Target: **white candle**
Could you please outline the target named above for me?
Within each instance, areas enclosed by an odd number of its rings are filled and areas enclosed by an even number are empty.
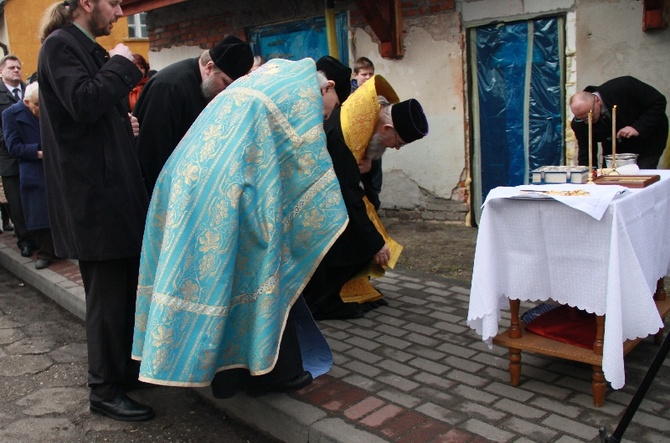
[[[616,119],[617,105],[614,105],[612,111],[612,169],[616,171]]]
[[[592,156],[592,117],[593,111],[589,109],[588,118],[588,182],[592,181],[592,163],[593,165]]]

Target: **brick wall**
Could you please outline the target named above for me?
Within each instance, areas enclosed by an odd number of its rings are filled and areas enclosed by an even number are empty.
[[[402,14],[403,18],[416,18],[447,12],[455,9],[455,0],[405,0],[401,2],[402,8]],[[350,10],[350,27],[364,27],[367,25],[363,17],[354,5]]]
[[[210,47],[217,43],[226,35],[232,34],[246,40],[246,29],[249,27],[265,25],[286,21],[298,20],[323,14],[323,3],[310,0],[257,0],[253,2],[243,1],[220,2],[219,0],[192,0],[190,1],[159,9],[149,12],[147,21],[151,49],[155,50],[184,45],[205,48]],[[348,6],[348,2],[342,2],[344,6]]]
[[[245,28],[250,27],[296,20],[323,14],[323,2],[316,2],[312,0],[265,0],[255,1],[251,7],[248,3],[232,2],[221,2],[214,0],[193,0],[187,2],[149,12],[148,23],[151,50],[155,50],[184,45],[204,48],[210,47],[220,41],[223,36],[231,33],[245,39]],[[402,4],[402,14],[404,18],[417,18],[450,11],[455,8],[455,0],[404,0]],[[352,0],[342,0],[335,3],[336,10],[350,10],[350,27],[366,27],[366,23]]]

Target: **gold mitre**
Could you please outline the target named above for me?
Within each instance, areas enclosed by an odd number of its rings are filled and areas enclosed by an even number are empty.
[[[369,142],[373,135],[377,125],[380,106],[377,97],[382,95],[392,104],[398,103],[399,99],[395,91],[385,78],[380,75],[375,75],[352,93],[342,105],[341,114],[341,126],[346,144],[354,155],[357,162],[361,161]]]

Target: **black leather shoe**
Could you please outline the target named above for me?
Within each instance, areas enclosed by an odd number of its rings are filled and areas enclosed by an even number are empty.
[[[231,398],[236,395],[239,391],[244,390],[248,385],[252,377],[247,369],[241,368],[235,368],[222,371],[216,373],[211,383],[212,395],[217,398],[224,399]]]
[[[253,395],[257,395],[269,392],[287,392],[301,389],[309,385],[313,380],[311,373],[307,371],[303,371],[302,373],[295,377],[286,381],[280,382],[266,382],[261,380],[257,381],[252,376],[250,381],[248,391]]]
[[[143,405],[124,394],[123,394],[110,401],[90,401],[90,411],[120,421],[143,421],[151,419],[155,416],[154,410],[150,406]]]
[[[364,312],[368,312],[383,306],[388,306],[388,302],[382,298],[374,301],[367,302],[361,303],[361,306]]]
[[[26,245],[25,245],[21,247],[21,256],[26,257],[30,257],[32,256],[34,251],[33,250],[30,246]]]
[[[38,270],[47,268],[51,263],[51,260],[42,258],[40,258],[36,260],[35,264],[35,268],[38,269]]]
[[[345,319],[355,319],[360,318],[364,316],[365,312],[359,304],[355,303],[345,303],[339,308],[335,310],[327,312],[322,312],[318,311],[313,313],[313,318],[316,320]]]
[[[2,228],[3,231],[7,231],[9,232],[14,231],[14,226],[10,224],[4,224]]]

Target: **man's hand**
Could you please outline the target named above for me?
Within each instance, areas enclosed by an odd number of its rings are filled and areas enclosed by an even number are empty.
[[[358,165],[360,173],[362,174],[366,173],[370,171],[372,166],[372,159],[367,157],[368,156],[364,156],[361,160]]]
[[[138,119],[133,115],[130,113],[128,113],[133,133],[133,134],[136,138],[139,134],[139,128],[140,128]]]
[[[617,133],[617,138],[629,138],[639,136],[639,132],[634,128],[631,126],[627,126],[620,129]]]
[[[126,58],[131,61],[133,61],[133,57],[132,52],[129,47],[121,43],[119,43],[111,50],[109,52],[110,57],[112,57],[116,55],[120,55]]]
[[[386,266],[388,263],[390,259],[390,251],[389,247],[385,244],[379,252],[374,255],[373,259],[374,263],[381,266]]]

